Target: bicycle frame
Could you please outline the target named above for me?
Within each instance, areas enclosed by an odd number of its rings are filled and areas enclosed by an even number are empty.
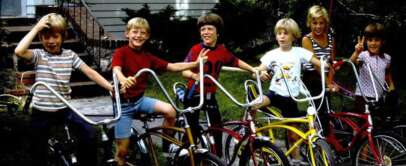
[[[138,71],[135,75],[136,78],[141,74],[145,72],[151,74],[164,94],[164,95],[173,107],[174,107],[178,114],[184,115],[185,124],[183,128],[173,127],[165,127],[161,126],[155,127],[150,128],[146,120],[144,123],[145,133],[140,134],[139,138],[141,139],[146,138],[148,142],[148,147],[149,151],[155,165],[159,165],[158,158],[154,149],[152,140],[151,136],[154,135],[179,146],[183,149],[187,149],[189,154],[190,160],[191,165],[194,166],[195,164],[194,154],[205,153],[209,151],[206,149],[201,149],[196,147],[189,124],[188,125],[187,119],[185,113],[193,111],[202,107],[204,99],[202,98],[204,91],[202,82],[200,85],[200,97],[199,104],[194,107],[190,107],[183,109],[178,108],[167,92],[160,80],[157,76],[154,71],[150,69],[145,68]],[[168,130],[185,133],[189,142],[186,144],[181,141],[171,136],[167,135],[159,131],[163,131]],[[199,64],[199,76],[200,80],[203,80],[203,61],[204,60],[200,59]]]
[[[374,81],[371,82],[374,90],[375,95],[374,100],[369,100],[365,95],[362,89],[358,83],[357,85],[359,88],[361,95],[366,102],[365,106],[365,110],[364,114],[359,113],[345,112],[335,112],[328,108],[329,113],[329,117],[335,118],[351,127],[353,131],[352,135],[354,136],[351,141],[348,145],[348,147],[345,147],[340,144],[338,140],[335,136],[333,131],[336,130],[330,126],[332,130],[327,137],[327,141],[334,146],[335,150],[340,153],[348,152],[353,146],[357,141],[367,137],[369,146],[371,147],[372,153],[375,159],[377,160],[378,164],[383,164],[382,158],[379,157],[380,153],[374,142],[372,133],[373,125],[372,118],[368,109],[369,105],[375,102],[378,102],[378,97],[377,88]],[[336,64],[339,66],[345,63],[349,63],[351,66],[357,82],[360,82],[359,76],[356,67],[354,63],[348,59],[342,59]],[[374,80],[374,75],[369,65],[370,64],[366,64],[369,72],[369,77]],[[358,119],[363,122],[360,127],[358,123],[351,119]],[[385,91],[385,87],[380,83],[379,84]]]
[[[238,133],[230,129],[226,128],[220,128],[211,126],[210,120],[209,120],[207,111],[206,110],[207,128],[204,132],[208,133],[215,132],[219,132],[226,133],[239,140],[238,148],[235,150],[242,148],[245,144],[245,142],[253,142],[256,138],[254,134],[250,134],[244,137],[243,137]],[[235,99],[219,82],[210,75],[205,74],[207,75],[203,76],[211,80],[219,89],[223,91],[225,95],[237,105],[243,108],[247,108],[260,103],[263,101],[262,92],[262,88],[260,90],[260,94],[257,98],[250,102],[249,101],[242,103]],[[224,122],[222,126],[236,125],[240,125],[245,126],[250,128],[250,132],[253,133],[255,132],[255,124],[253,120],[252,116],[249,116],[247,121],[232,121]],[[262,87],[259,75],[259,71],[256,71],[256,82],[252,80],[247,80],[244,84],[246,90],[248,87],[248,83],[251,82],[258,87]],[[216,151],[214,139],[210,133],[209,136],[209,140],[205,140],[210,144],[211,148],[210,148],[213,153],[216,153]],[[231,162],[228,164],[231,165],[235,160],[238,153],[234,152]],[[238,71],[243,71],[238,69],[229,67],[225,70]],[[239,141],[241,140],[248,140],[246,141]]]

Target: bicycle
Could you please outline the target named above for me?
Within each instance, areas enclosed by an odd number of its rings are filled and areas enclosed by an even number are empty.
[[[74,137],[71,133],[68,124],[64,122],[63,127],[63,132],[59,135],[51,136],[48,140],[48,154],[50,160],[48,164],[52,166],[68,166],[75,165],[79,164],[76,156],[77,150],[76,141]],[[42,86],[49,90],[69,108],[77,115],[86,122],[93,125],[97,126],[101,126],[101,139],[103,146],[101,147],[103,151],[103,160],[101,165],[110,165],[114,160],[113,155],[110,153],[111,151],[110,147],[106,144],[110,144],[109,140],[111,137],[109,138],[105,131],[108,125],[118,120],[121,116],[121,108],[117,107],[113,113],[113,118],[107,118],[99,121],[95,121],[87,117],[82,113],[80,112],[74,107],[64,98],[57,92],[45,82],[36,82],[31,88],[27,100],[25,104],[24,109],[28,109],[33,95],[37,87]],[[120,102],[119,94],[118,85],[118,79],[113,79],[115,90],[113,98],[113,106]],[[116,76],[113,73],[113,78]]]
[[[403,165],[406,163],[405,156],[406,158],[405,140],[390,132],[374,129],[373,123],[373,119],[370,114],[369,108],[378,102],[378,97],[375,85],[373,84],[376,96],[373,100],[369,100],[363,93],[361,87],[360,90],[362,96],[366,102],[365,111],[364,113],[343,112],[336,112],[329,108],[328,107],[329,126],[330,131],[327,136],[327,142],[331,144],[334,149],[339,156],[352,155],[354,165],[371,165],[375,164],[380,165]],[[357,82],[359,82],[359,79],[355,65],[350,60],[344,59],[339,62],[341,64],[345,62],[350,64],[355,75]],[[371,69],[369,74],[372,74]]]
[[[268,109],[271,111],[266,111],[256,110],[263,113],[264,113],[266,117],[267,123],[262,124],[262,126],[256,129],[255,132],[258,136],[262,136],[266,135],[270,138],[270,142],[275,143],[276,140],[275,135],[275,129],[283,129],[294,132],[296,134],[300,137],[291,147],[286,146],[285,156],[289,156],[294,151],[299,148],[303,157],[306,158],[311,165],[334,165],[334,157],[329,146],[320,134],[320,129],[319,122],[317,122],[317,114],[314,104],[312,100],[318,99],[324,96],[324,89],[319,95],[314,97],[310,96],[310,93],[305,93],[306,97],[298,99],[291,95],[289,96],[297,102],[303,102],[307,101],[311,103],[307,109],[307,113],[305,117],[291,118],[283,118],[279,111],[272,109]],[[249,96],[254,96],[255,98],[258,94],[257,91],[260,90],[252,87],[249,90]],[[297,123],[302,124],[306,128],[301,128],[289,125],[293,123]],[[238,138],[231,138],[230,136],[226,139],[232,142],[232,141],[239,142]],[[233,145],[226,142],[226,149],[230,148],[234,150]],[[322,84],[323,90],[325,86],[324,81],[324,75],[321,75],[322,79]],[[324,63],[322,63],[321,69],[323,74],[324,68]],[[286,86],[289,87],[286,83],[286,78],[284,78]],[[274,67],[279,67],[275,64],[273,64]],[[291,93],[288,87],[289,95]],[[238,127],[234,130],[240,130]],[[278,68],[283,72],[282,68]]]
[[[148,123],[150,121],[157,117],[157,115],[139,114],[137,119],[143,121],[145,131],[133,133],[134,137],[130,144],[135,145],[139,150],[138,152],[149,155],[141,155],[144,161],[148,162],[143,164],[148,164],[157,166],[160,165],[159,159],[153,141],[152,136],[158,137],[170,143],[178,146],[179,148],[173,156],[168,156],[171,160],[170,165],[213,165],[224,166],[225,164],[218,157],[211,153],[206,149],[197,147],[193,139],[191,130],[188,123],[187,119],[185,117],[185,113],[192,112],[192,111],[200,108],[203,104],[203,98],[200,98],[200,101],[198,105],[194,107],[189,107],[185,109],[181,109],[176,106],[154,71],[145,68],[138,71],[135,75],[137,78],[141,73],[147,72],[152,75],[155,80],[169,102],[173,106],[177,112],[179,116],[183,117],[184,122],[182,127],[164,127],[162,126],[150,127]],[[179,139],[174,136],[167,135],[162,131],[172,131],[175,133],[180,133],[185,136],[185,139]],[[199,70],[203,71],[203,62],[202,59],[199,63]],[[203,80],[203,73],[204,72],[200,72],[200,80]],[[203,85],[204,84],[200,85],[201,95],[203,92]]]
[[[220,132],[237,138],[236,139],[240,140],[233,150],[226,149],[224,151],[228,157],[231,151],[234,156],[225,158],[227,165],[233,165],[236,160],[238,155],[239,159],[239,165],[290,165],[286,157],[281,150],[274,145],[269,142],[269,138],[265,137],[257,137],[255,134],[255,123],[251,114],[247,114],[247,119],[243,121],[232,121],[224,122],[222,128],[213,127],[208,117],[207,111],[205,111],[206,115],[206,119],[205,123],[206,127],[201,127],[202,131],[202,137],[200,137],[202,146],[209,148],[211,152],[217,154],[216,149],[216,143],[211,133]],[[235,104],[243,108],[247,109],[252,106],[261,102],[262,102],[262,95],[250,102],[242,103],[238,102],[223,86],[210,75],[204,75],[213,82],[214,82],[217,87],[225,93],[228,98],[232,100]],[[244,126],[247,130],[246,134],[242,135],[238,132],[226,127],[229,126],[236,126]],[[257,81],[247,80],[244,84],[246,89],[250,82],[257,86],[261,86],[261,84],[258,72],[256,72]],[[228,68],[234,71],[241,71],[240,70],[232,68]],[[174,90],[178,89],[174,85]],[[259,92],[262,94],[262,91]]]

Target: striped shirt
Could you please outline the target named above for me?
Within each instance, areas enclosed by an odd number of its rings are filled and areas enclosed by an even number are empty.
[[[330,60],[333,47],[333,38],[331,34],[332,33],[328,33],[328,45],[325,47],[321,47],[314,39],[310,34],[307,34],[306,37],[307,37],[311,40],[312,44],[313,51],[314,53],[317,57],[319,60],[322,56],[326,56],[324,57]],[[305,70],[311,71],[315,70],[313,65],[310,63],[308,62],[303,65],[303,66]],[[328,70],[325,71],[328,72]]]
[[[43,49],[33,49],[33,56],[32,61],[35,65],[36,78],[35,79],[36,82],[41,81],[46,83],[52,87],[57,92],[66,99],[70,99],[71,89],[69,85],[71,74],[74,69],[79,69],[83,62],[76,53],[71,50],[62,49],[62,53],[59,55],[50,54]],[[68,107],[60,100],[49,90],[44,86],[39,85],[34,93],[33,102],[33,107],[39,110],[52,112]]]

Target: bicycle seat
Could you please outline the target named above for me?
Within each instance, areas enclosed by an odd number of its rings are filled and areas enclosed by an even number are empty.
[[[133,119],[139,120],[143,122],[150,122],[154,120],[155,119],[159,118],[163,118],[163,115],[155,113],[148,113],[150,114],[144,113],[136,113],[133,115]]]

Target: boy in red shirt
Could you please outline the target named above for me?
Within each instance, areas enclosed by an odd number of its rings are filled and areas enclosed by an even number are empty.
[[[115,72],[124,92],[122,102],[122,117],[117,122],[115,127],[116,149],[116,159],[118,165],[125,165],[125,158],[128,152],[130,132],[132,121],[132,116],[135,112],[152,113],[159,113],[164,115],[164,119],[163,126],[167,127],[175,125],[176,112],[170,104],[153,98],[143,96],[145,90],[148,82],[148,76],[143,74],[136,78],[132,77],[140,70],[144,68],[149,68],[155,71],[180,71],[197,67],[199,65],[198,59],[202,58],[207,59],[205,55],[209,50],[205,49],[200,52],[197,60],[189,63],[170,63],[155,56],[146,50],[143,46],[150,36],[150,28],[148,22],[144,18],[136,17],[128,21],[125,34],[128,39],[128,45],[119,48],[115,51],[112,62],[113,72]]]

